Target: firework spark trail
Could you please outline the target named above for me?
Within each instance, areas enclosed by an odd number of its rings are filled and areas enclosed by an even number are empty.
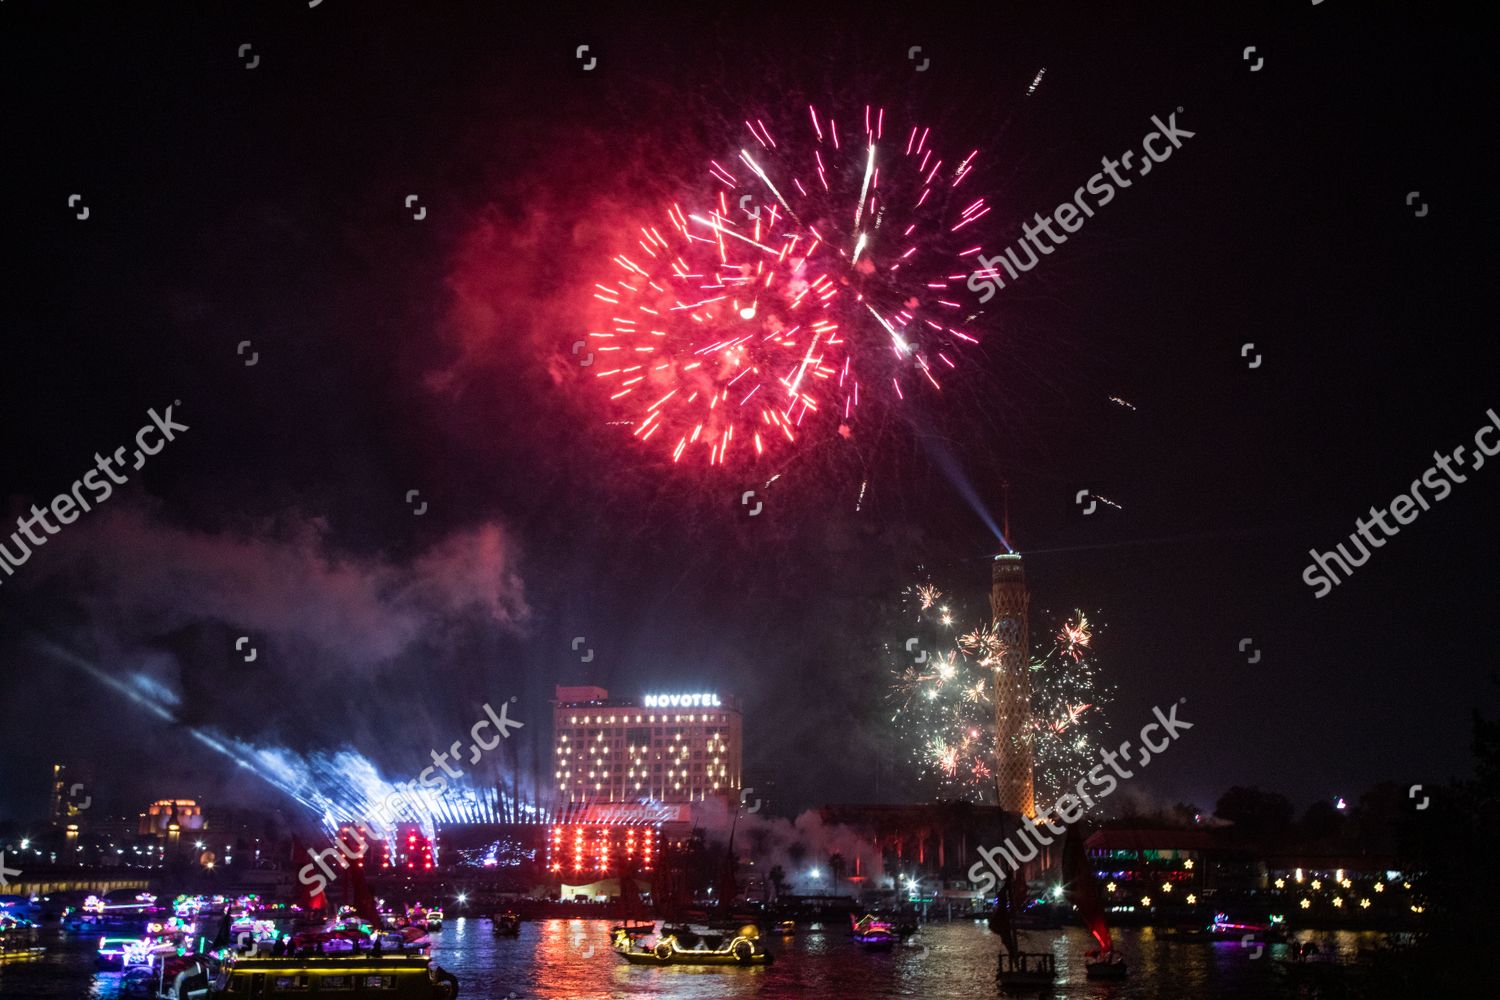
[[[595,376],[607,381],[611,415],[625,418],[640,443],[656,439],[678,463],[687,455],[716,466],[787,451],[808,434],[849,436],[860,404],[880,408],[902,404],[920,382],[934,392],[977,334],[963,327],[960,304],[949,289],[964,282],[984,244],[967,228],[990,213],[986,198],[958,190],[973,172],[978,149],[956,162],[937,153],[929,128],[917,125],[889,141],[884,139],[884,109],[865,107],[863,142],[841,141],[837,119],[808,106],[812,134],[780,142],[763,119],[743,121],[754,142],[734,159],[709,161],[709,192],[670,205],[664,224],[639,226],[612,260],[619,272],[594,284],[589,347],[604,359]]]
[[[925,582],[910,586],[904,593],[907,603],[906,620],[930,640],[923,643],[924,661],[897,669],[890,696],[899,703],[893,718],[924,781],[934,786],[940,796],[992,802],[996,744],[991,687],[1006,647],[992,622],[967,627],[954,624],[958,616],[933,584]],[[1108,699],[1092,659],[1093,627],[1085,614],[1077,611],[1047,633],[1051,646],[1028,657],[1033,695],[1033,751],[1039,795],[1066,789],[1088,765],[1102,721],[1101,707]],[[919,655],[902,647],[908,658]]]

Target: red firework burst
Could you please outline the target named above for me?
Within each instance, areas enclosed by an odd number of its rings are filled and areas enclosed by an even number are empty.
[[[953,287],[975,269],[960,262],[982,251],[968,226],[990,212],[984,198],[960,195],[960,185],[971,175],[978,150],[951,161],[934,151],[929,129],[915,125],[884,140],[884,109],[865,108],[862,133],[810,108],[807,141],[782,145],[762,119],[744,122],[752,139],[728,165],[710,161],[713,191],[695,208],[673,203],[663,224],[642,226],[631,247],[612,258],[619,272],[595,286],[594,297],[606,305],[587,336],[603,362],[597,377],[611,380],[610,399],[641,442],[655,440],[670,451],[674,463],[695,451],[714,466],[785,450],[808,433],[850,434],[861,403],[894,404],[906,399],[910,382],[941,389],[939,373],[955,367],[956,348],[977,340],[965,327]]]

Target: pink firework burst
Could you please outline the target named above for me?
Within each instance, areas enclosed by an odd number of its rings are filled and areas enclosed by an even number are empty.
[[[1056,638],[1063,654],[1071,657],[1075,662],[1079,662],[1092,640],[1092,632],[1087,617],[1079,610],[1076,624],[1071,621],[1065,621]]]
[[[666,448],[675,463],[687,458],[719,465],[783,452],[808,435],[852,434],[862,406],[898,405],[921,388],[936,392],[964,346],[977,340],[962,318],[956,286],[964,283],[982,246],[971,227],[991,211],[984,198],[961,190],[973,171],[978,149],[960,157],[939,153],[929,129],[918,124],[887,130],[884,109],[865,107],[862,120],[841,122],[809,105],[806,122],[779,135],[762,119],[745,120],[746,138],[736,154],[708,164],[712,191],[692,203],[674,202],[657,225],[641,226],[613,259],[614,271],[592,289],[601,305],[588,334],[590,349],[602,357],[597,377],[607,380],[612,417],[628,421],[637,440]]]

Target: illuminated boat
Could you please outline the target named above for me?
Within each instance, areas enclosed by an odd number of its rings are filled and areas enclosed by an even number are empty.
[[[33,922],[8,910],[0,909],[0,963],[6,963],[31,960],[39,957],[46,951],[43,947],[36,945],[38,930]]]
[[[214,979],[211,993],[160,993],[161,1000],[194,1000],[198,997],[226,995],[231,997],[264,998],[317,995],[335,993],[345,996],[377,995],[388,1000],[454,1000],[458,995],[458,981],[453,974],[434,965],[426,954],[412,952],[395,954],[353,951],[339,954],[240,958],[226,964]]]
[[[191,950],[193,928],[184,919],[174,917],[161,922],[148,922],[145,935],[141,937],[101,937],[95,955],[96,969],[126,971],[133,968],[150,966],[162,957],[185,953]]]
[[[1286,940],[1286,928],[1283,916],[1274,914],[1266,916],[1263,911],[1243,911],[1229,912],[1221,911],[1215,913],[1212,923],[1207,927],[1207,934],[1211,939],[1219,941],[1242,941],[1248,937],[1264,942]]]
[[[411,926],[433,930],[441,929],[444,919],[444,914],[442,909],[438,907],[426,908],[418,903],[407,909],[404,917],[398,917],[393,921],[397,927]]]
[[[105,971],[119,971],[134,966],[144,966],[149,964],[149,952],[151,945],[147,939],[141,938],[113,937],[101,937],[95,955],[95,968]]]
[[[870,914],[856,920],[851,913],[850,917],[853,939],[867,951],[887,952],[893,949],[899,938],[891,923],[881,920]]]
[[[787,919],[779,922],[776,926],[776,931],[784,936],[794,935],[797,930],[796,920]]]
[[[521,928],[521,918],[511,910],[492,917],[492,933],[498,937],[519,937]]]
[[[673,965],[718,967],[768,965],[774,957],[761,946],[758,927],[746,923],[735,931],[720,932],[683,926],[661,929],[654,942],[628,934],[623,928],[616,928],[611,947],[630,964],[661,966]]]

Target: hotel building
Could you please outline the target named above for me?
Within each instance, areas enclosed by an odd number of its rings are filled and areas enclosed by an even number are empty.
[[[712,693],[654,694],[635,700],[611,698],[607,690],[591,686],[558,686],[554,712],[554,782],[561,801],[568,803],[693,803],[718,798],[737,805],[741,783],[742,716],[737,705]]]

